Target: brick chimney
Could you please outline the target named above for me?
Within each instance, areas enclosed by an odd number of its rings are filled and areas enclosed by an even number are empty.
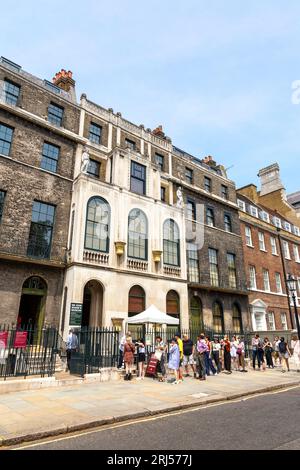
[[[212,156],[206,156],[205,158],[201,160],[202,162],[203,163],[209,166],[216,166],[216,162],[214,161]]]
[[[57,72],[53,78],[52,80],[53,84],[54,84],[59,87],[65,91],[69,93],[75,93],[75,82],[71,75],[73,75],[71,71],[66,71],[65,69],[61,69],[61,71]]]
[[[162,125],[160,125],[152,131],[152,134],[161,138],[165,138],[165,133],[163,131]]]

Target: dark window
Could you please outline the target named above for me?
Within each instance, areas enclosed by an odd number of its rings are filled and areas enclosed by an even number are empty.
[[[206,211],[206,221],[207,225],[214,227],[215,226],[214,213],[213,209],[209,208],[207,208]]]
[[[233,307],[233,315],[232,319],[233,323],[233,331],[236,333],[243,333],[242,320],[241,310],[238,304],[234,304]]]
[[[161,187],[161,201],[166,202],[166,188],[162,186]]]
[[[204,187],[207,192],[211,192],[211,179],[208,177],[204,177]]]
[[[157,153],[155,155],[156,163],[159,167],[161,171],[164,171],[164,156],[161,155]]]
[[[10,149],[12,141],[13,134],[13,130],[12,128],[0,123],[0,154],[2,154],[8,156],[10,152]]]
[[[125,142],[126,148],[130,148],[132,150],[136,150],[136,143],[133,141],[127,138],[125,138]]]
[[[0,191],[0,224],[1,222],[4,206],[4,202],[6,193],[5,191]]]
[[[137,209],[133,209],[129,214],[128,221],[128,257],[145,260],[147,259],[147,242],[148,244],[147,225],[148,225],[146,216],[141,210]]]
[[[203,331],[204,327],[203,322],[203,311],[202,304],[200,298],[194,295],[193,295],[190,300],[190,325],[191,329],[197,332]]]
[[[224,199],[228,199],[228,187],[224,185],[221,185],[221,197]]]
[[[41,258],[50,258],[51,245],[54,221],[55,211],[55,206],[38,201],[34,201],[33,205],[32,214],[32,218],[30,230],[27,254],[34,257]]]
[[[90,159],[89,162],[87,170],[87,173],[92,176],[97,177],[99,178],[100,172],[100,162],[96,161],[97,160]]]
[[[172,290],[167,293],[166,300],[166,314],[178,317],[180,316],[180,301],[179,296],[176,291]]]
[[[213,327],[215,332],[218,333],[222,333],[224,330],[224,325],[223,310],[222,305],[218,302],[214,302],[213,307]]]
[[[171,219],[169,219],[164,222],[163,231],[163,255],[164,263],[168,265],[176,266],[180,266],[180,255],[179,234],[179,230],[177,225],[175,221]]]
[[[131,288],[129,292],[128,305],[128,316],[131,317],[135,315],[140,313],[145,310],[145,292],[143,288],[137,285]]]
[[[187,246],[188,275],[189,279],[190,282],[194,282],[198,283],[199,281],[199,263],[197,245],[192,243],[188,243]]]
[[[219,279],[218,260],[218,254],[217,250],[209,248],[209,256],[210,276],[210,281],[212,286],[219,286]]]
[[[228,273],[229,281],[229,287],[231,288],[235,288],[237,287],[236,270],[236,257],[234,254],[228,253],[227,254]]]
[[[139,194],[146,194],[146,167],[140,164],[133,161],[131,163],[131,191],[132,191]]]
[[[187,200],[186,211],[186,217],[191,220],[196,220],[196,207],[194,202],[189,200]]]
[[[193,171],[192,169],[186,168],[185,171],[186,181],[191,184],[193,183]]]
[[[20,86],[6,79],[4,81],[4,85],[5,101],[8,105],[9,104],[16,106],[17,104],[20,92]]]
[[[224,221],[225,231],[228,232],[232,232],[232,226],[231,219],[230,215],[226,214],[224,216]]]
[[[97,251],[106,252],[110,251],[109,250],[110,207],[106,200],[99,197],[93,197],[88,201],[87,208],[86,224],[85,241],[85,248]]]
[[[94,123],[92,123],[90,124],[89,133],[89,140],[94,143],[99,144],[101,143],[101,139],[102,127]]]
[[[55,125],[60,126],[62,125],[63,114],[65,109],[53,103],[50,103],[49,107],[48,108],[48,121]]]
[[[45,142],[43,146],[42,158],[41,163],[41,168],[48,170],[52,172],[56,172],[58,159],[59,157],[60,149],[59,147],[52,144],[48,143]]]

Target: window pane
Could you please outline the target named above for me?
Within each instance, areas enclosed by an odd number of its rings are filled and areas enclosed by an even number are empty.
[[[101,140],[101,137],[102,127],[94,123],[92,123],[90,124],[89,133],[89,140],[97,144],[100,144]]]
[[[16,106],[17,104],[20,92],[20,86],[13,83],[8,80],[4,80],[4,86],[5,100],[7,104],[10,104]]]
[[[48,121],[52,123],[53,124],[60,126],[62,125],[62,121],[64,110],[63,108],[59,106],[52,103],[51,102],[48,108]]]
[[[89,162],[87,170],[87,173],[92,176],[99,177],[100,173],[100,162],[90,159]]]
[[[217,257],[217,250],[213,249],[209,249],[209,255],[210,275],[210,279],[211,285],[216,286],[220,285],[219,284],[218,262]]]
[[[32,220],[30,230],[28,246],[27,253],[30,256],[41,258],[49,258],[50,254],[52,234],[53,230],[55,208],[54,206],[37,201],[34,201],[33,205],[32,214]]]
[[[60,149],[56,146],[48,143],[44,143],[41,164],[41,168],[54,172],[56,172],[57,168],[57,164],[59,156]]]
[[[9,156],[12,139],[13,133],[13,129],[5,125],[0,123],[0,154],[7,156]]]
[[[165,221],[163,228],[163,253],[164,263],[169,265],[180,266],[180,259],[179,236],[179,231],[176,223],[172,219],[168,219],[170,220]]]
[[[99,197],[94,197],[88,202],[87,211],[87,216],[85,238],[85,248],[94,250],[98,251],[107,252],[109,251],[109,235],[110,213],[110,207],[108,203],[103,199]]]
[[[139,194],[145,194],[146,192],[146,170],[145,166],[144,166],[132,161],[131,164],[131,191],[132,191]]]

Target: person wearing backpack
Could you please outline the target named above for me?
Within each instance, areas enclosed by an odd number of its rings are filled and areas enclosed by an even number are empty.
[[[286,368],[288,372],[289,370],[290,372],[289,363],[289,358],[291,355],[290,351],[289,350],[287,342],[286,343],[284,337],[281,337],[280,340],[278,347],[279,345],[279,354],[282,360],[282,372],[286,372]]]

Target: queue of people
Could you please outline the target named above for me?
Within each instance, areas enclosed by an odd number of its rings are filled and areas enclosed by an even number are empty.
[[[207,376],[220,374],[222,372],[229,374],[233,371],[247,372],[245,361],[245,344],[243,338],[238,336],[229,337],[225,335],[222,339],[215,337],[211,340],[209,336],[202,334],[198,336],[196,343],[186,334],[181,337],[179,333],[168,343],[163,341],[160,335],[155,338],[154,355],[157,361],[157,371],[156,375],[161,383],[168,380],[168,373],[174,377],[168,381],[174,384],[180,384],[186,377],[193,377],[199,380],[206,380]],[[272,369],[280,365],[283,373],[290,370],[289,359],[292,355],[288,345],[284,338],[275,337],[274,341],[270,341],[268,337],[262,338],[257,333],[253,338],[251,343],[252,351],[252,369],[265,371],[267,368]],[[120,352],[119,369],[124,361],[125,369],[125,380],[131,380],[135,354],[137,355],[137,380],[144,380],[146,368],[146,352],[145,341],[141,338],[134,342],[129,331],[127,335],[123,335],[120,342]],[[293,358],[298,372],[300,372],[300,342],[297,336],[293,336],[291,347],[293,351]]]

